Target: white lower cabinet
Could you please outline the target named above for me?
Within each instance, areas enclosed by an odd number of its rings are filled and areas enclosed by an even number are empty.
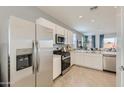
[[[76,52],[71,52],[71,65],[76,64],[77,65],[86,67],[100,70],[103,70],[103,65],[102,58],[102,54],[96,54],[90,53]]]
[[[102,54],[85,54],[85,66],[91,68],[101,70],[103,70],[103,63],[102,58]]]
[[[53,55],[53,80],[57,78],[61,73],[61,56],[59,55]]]
[[[70,52],[71,56],[71,67],[74,63],[75,64],[76,59],[75,54],[74,52]]]
[[[76,59],[76,61],[75,61],[77,65],[85,66],[84,65],[84,55],[80,53],[76,53],[76,57],[75,55]]]
[[[76,64],[76,65],[85,66],[85,56],[81,53],[75,52],[71,52],[71,65]]]

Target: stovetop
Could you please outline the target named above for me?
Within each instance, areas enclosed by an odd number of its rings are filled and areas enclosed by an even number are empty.
[[[53,53],[54,54],[65,56],[70,56],[70,52],[64,52],[60,50],[54,50]]]

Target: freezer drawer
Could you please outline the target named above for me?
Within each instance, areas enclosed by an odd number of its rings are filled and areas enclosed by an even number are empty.
[[[103,62],[104,70],[106,70],[116,72],[116,56],[110,56],[106,55],[108,56],[104,55],[103,58]]]

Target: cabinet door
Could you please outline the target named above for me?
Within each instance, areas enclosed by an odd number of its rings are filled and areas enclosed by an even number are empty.
[[[91,68],[102,70],[102,55],[92,54],[85,54],[85,60],[86,58],[85,66]]]
[[[68,44],[73,44],[73,32],[72,31],[68,31]]]
[[[56,34],[55,25],[54,23],[53,35],[53,44],[56,44],[56,36],[55,38]]]
[[[64,35],[64,28],[58,25],[56,25],[55,30],[56,30],[56,34]]]
[[[76,64],[75,61],[76,63],[76,57],[75,52],[71,52],[71,65]]]
[[[65,34],[65,30],[62,26],[61,30],[61,34],[64,35]]]
[[[68,30],[66,28],[64,32],[66,33],[64,33],[65,39],[65,44],[68,44]]]
[[[60,34],[59,27],[58,25],[55,25],[55,30],[56,34]]]
[[[68,29],[68,44],[70,44],[70,31]]]
[[[82,66],[83,59],[81,53],[75,53],[76,58],[75,63],[76,64]]]
[[[85,54],[84,53],[80,53],[80,55],[81,55],[79,59],[80,59],[80,64],[81,66],[85,66],[85,61],[86,63],[85,58]]]
[[[54,55],[53,58],[53,80],[57,78],[61,73],[61,56],[59,55]]]

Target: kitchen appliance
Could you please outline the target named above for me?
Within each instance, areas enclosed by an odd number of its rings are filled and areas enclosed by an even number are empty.
[[[116,71],[116,55],[106,54],[104,54],[103,57],[103,69],[107,71],[117,72]]]
[[[56,34],[56,44],[64,44],[65,43],[65,39],[64,35],[62,35]]]
[[[22,87],[47,87],[52,86],[53,74],[53,36],[52,29],[47,28],[41,25],[37,22],[35,23],[12,16],[11,16],[9,20],[9,30],[7,35],[3,42],[5,42],[5,43],[1,43],[1,52],[1,60],[0,58],[1,64],[1,71],[2,83],[1,81],[2,86],[6,86],[17,87],[17,86]],[[7,44],[6,41],[8,42]]]
[[[64,53],[63,53],[61,61],[62,61],[62,68],[61,66],[62,70],[62,74],[66,73],[69,69],[70,67],[70,53],[68,52]]]
[[[60,50],[55,50],[54,49],[53,54],[61,55],[61,74],[63,75],[64,74],[69,70],[70,66],[70,61],[71,57],[70,56],[70,52],[64,52]]]

